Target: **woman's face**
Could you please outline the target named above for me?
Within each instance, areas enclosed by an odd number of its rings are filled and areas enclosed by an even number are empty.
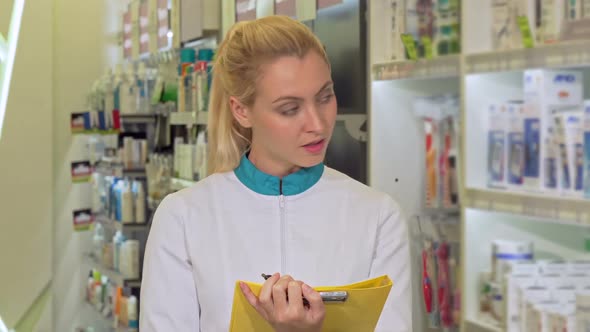
[[[256,89],[256,98],[252,107],[244,107],[245,122],[238,119],[243,125],[250,126],[253,134],[250,158],[260,170],[279,176],[285,175],[301,167],[309,167],[319,164],[324,160],[326,149],[333,131],[337,112],[337,105],[329,67],[320,55],[315,52],[310,52],[302,58],[291,56],[285,56],[262,66]]]

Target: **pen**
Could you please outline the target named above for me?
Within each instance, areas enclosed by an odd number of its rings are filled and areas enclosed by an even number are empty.
[[[308,300],[307,299],[303,297],[303,304],[305,307],[309,307],[310,305]],[[262,273],[261,276],[266,280],[267,280],[271,277],[273,276],[271,275],[270,275]],[[287,302],[288,300],[288,294],[287,296]]]

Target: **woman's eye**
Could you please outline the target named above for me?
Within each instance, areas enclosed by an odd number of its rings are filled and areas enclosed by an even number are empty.
[[[322,96],[320,100],[320,102],[324,104],[330,102],[331,98],[332,100],[333,94],[327,94],[329,95]]]
[[[285,116],[292,116],[296,114],[298,112],[299,108],[297,107],[289,107],[291,108],[286,108],[282,110],[281,109],[281,114]]]

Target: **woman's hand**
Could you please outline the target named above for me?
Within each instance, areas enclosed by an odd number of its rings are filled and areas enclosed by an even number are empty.
[[[240,283],[241,289],[248,301],[266,321],[268,321],[277,332],[310,332],[321,331],[322,325],[325,315],[325,307],[320,295],[309,286],[300,281],[296,281],[291,277],[286,275],[281,277],[277,272],[273,276],[266,280],[261,289],[260,295],[257,298],[245,283]],[[304,305],[303,296],[309,302],[309,306]]]

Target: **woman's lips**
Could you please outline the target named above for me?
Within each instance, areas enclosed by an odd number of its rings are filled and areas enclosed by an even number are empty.
[[[308,144],[303,146],[307,152],[314,154],[320,153],[323,149],[325,144],[325,140],[323,139],[314,143]]]

